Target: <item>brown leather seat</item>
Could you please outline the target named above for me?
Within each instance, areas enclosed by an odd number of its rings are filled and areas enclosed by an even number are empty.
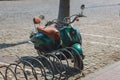
[[[55,40],[59,40],[60,42],[60,34],[58,30],[54,27],[49,27],[45,28],[42,26],[38,26],[37,28],[38,32],[41,32],[47,35],[50,39]]]

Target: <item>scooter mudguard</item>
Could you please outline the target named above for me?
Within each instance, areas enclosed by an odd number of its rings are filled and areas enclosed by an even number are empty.
[[[74,55],[79,55],[83,56],[83,51],[81,45],[78,43],[73,44],[72,47],[77,51],[72,52],[74,53]],[[78,54],[78,53],[79,53],[80,54]]]

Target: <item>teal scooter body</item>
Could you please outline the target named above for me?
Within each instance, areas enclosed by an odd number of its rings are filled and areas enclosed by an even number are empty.
[[[41,50],[43,52],[54,52],[52,51],[57,50],[63,48],[69,47],[73,47],[76,51],[72,52],[76,55],[78,55],[79,52],[79,55],[83,56],[83,53],[81,45],[82,47],[82,38],[79,31],[71,26],[69,24],[68,26],[64,26],[60,28],[58,28],[58,29],[60,33],[60,38],[61,40],[60,41],[62,42],[56,41],[51,40],[48,36],[43,33],[37,33],[33,35],[30,36],[30,38],[32,42],[35,46],[35,48]]]

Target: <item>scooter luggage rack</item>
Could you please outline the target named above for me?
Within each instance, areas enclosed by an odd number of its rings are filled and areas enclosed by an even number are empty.
[[[4,65],[0,67],[0,80],[65,80],[74,75],[78,74],[82,72],[83,65],[81,57],[77,51],[74,49],[70,47],[62,49],[52,52],[53,53],[46,53],[43,55],[42,55],[35,57],[31,56],[27,56],[19,58],[19,60],[15,62],[8,65]],[[80,60],[76,62],[78,62],[79,62],[80,66],[81,67],[76,67],[76,63],[75,65],[76,59],[76,58],[74,54],[73,55],[73,51],[76,51],[76,52],[79,56],[78,55],[79,59]]]

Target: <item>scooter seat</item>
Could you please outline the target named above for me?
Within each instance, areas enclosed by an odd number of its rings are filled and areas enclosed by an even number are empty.
[[[59,40],[60,42],[60,32],[54,27],[48,27],[44,28],[43,26],[38,26],[37,28],[38,32],[44,33],[46,35],[51,39],[54,40]]]

